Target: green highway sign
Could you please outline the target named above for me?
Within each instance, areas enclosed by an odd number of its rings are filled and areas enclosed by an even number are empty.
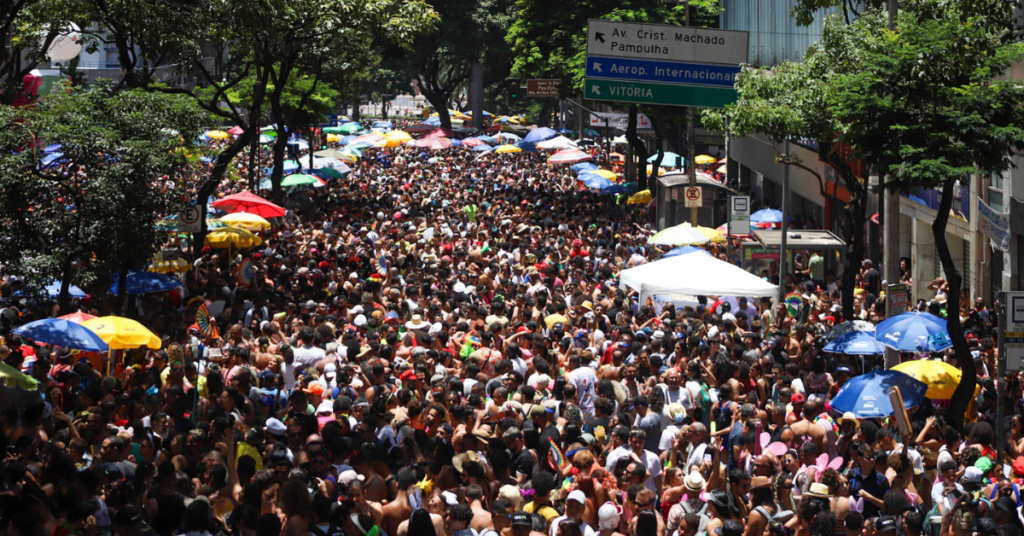
[[[720,108],[737,101],[737,92],[734,88],[688,86],[641,82],[588,79],[585,82],[584,98],[590,100],[625,102],[651,104]]]

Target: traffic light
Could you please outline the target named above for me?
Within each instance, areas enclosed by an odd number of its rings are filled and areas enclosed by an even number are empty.
[[[520,80],[509,80],[509,96],[510,100],[514,100],[518,98],[519,91],[520,87]]]

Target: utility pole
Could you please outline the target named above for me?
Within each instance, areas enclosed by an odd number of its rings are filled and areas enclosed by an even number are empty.
[[[692,188],[697,186],[697,181],[695,163],[695,154],[694,133],[695,129],[694,106],[689,106],[687,112],[687,168],[689,179],[689,184]],[[691,210],[690,222],[692,226],[698,226],[698,207],[692,207]],[[686,0],[685,24],[687,27],[691,26],[690,1]],[[659,170],[654,170],[655,175]]]
[[[783,165],[784,170],[783,181],[781,234],[780,257],[780,262],[778,301],[776,305],[783,303],[787,289],[785,287],[785,276],[788,270],[787,263],[787,244],[789,208],[789,185],[790,165]],[[785,142],[785,154],[788,159],[790,155],[790,143],[788,139]]]
[[[1006,371],[1006,364],[1005,343],[1008,320],[1007,313],[1009,309],[1006,304],[1007,298],[1006,292],[1000,291],[998,295],[998,328],[997,395],[997,437],[1006,438],[1005,423]],[[997,459],[1002,460],[1006,441],[997,441]]]
[[[884,200],[884,209],[883,246],[883,258],[884,278],[888,284],[899,284],[900,218],[900,200],[898,192],[892,191],[883,191],[881,195]],[[888,0],[888,21],[890,31],[895,31],[899,0]],[[896,350],[887,347],[885,355],[885,368],[889,369],[900,363],[900,355]],[[887,294],[886,299],[886,317],[892,317],[892,301]],[[884,184],[885,175],[880,173],[878,180]]]

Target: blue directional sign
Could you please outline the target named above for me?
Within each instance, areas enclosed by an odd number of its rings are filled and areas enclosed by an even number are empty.
[[[587,78],[669,83],[696,86],[727,87],[733,88],[741,67],[732,65],[710,64],[627,58],[619,58],[596,56],[587,56],[586,65],[586,74]]]

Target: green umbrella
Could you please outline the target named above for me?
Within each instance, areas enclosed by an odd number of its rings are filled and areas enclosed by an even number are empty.
[[[362,125],[358,123],[353,122],[343,124],[338,127],[339,133],[352,134],[362,130]]]
[[[281,183],[281,187],[292,186],[297,186],[313,184],[321,182],[316,177],[304,174],[293,174],[285,177]]]
[[[267,144],[272,142],[276,139],[275,138],[274,136],[267,135],[262,133],[259,137],[259,143],[262,144]]]

